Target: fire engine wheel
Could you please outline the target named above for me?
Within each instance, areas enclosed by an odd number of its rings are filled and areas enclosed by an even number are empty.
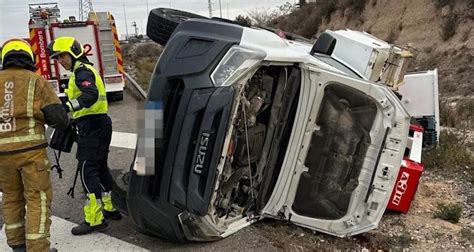
[[[164,46],[167,42],[178,25],[183,22],[189,19],[193,18],[204,19],[209,19],[206,17],[187,12],[172,9],[164,8],[156,8],[151,11],[148,18],[147,31],[147,36],[154,41]]]

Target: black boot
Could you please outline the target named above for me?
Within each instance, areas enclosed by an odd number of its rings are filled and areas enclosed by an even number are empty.
[[[11,246],[13,252],[26,252],[26,245],[24,244],[20,244],[22,245],[15,245]]]
[[[72,228],[71,233],[74,235],[85,235],[94,232],[98,232],[106,230],[108,225],[107,224],[105,221],[102,221],[102,223],[98,225],[94,226],[91,227],[87,222],[84,222],[77,226]]]
[[[118,210],[112,212],[104,210],[103,213],[103,214],[106,219],[117,220],[121,220],[122,218],[122,216],[119,211],[116,211]]]

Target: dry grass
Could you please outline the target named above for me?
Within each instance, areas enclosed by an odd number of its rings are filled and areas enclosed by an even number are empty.
[[[454,103],[447,100],[440,100],[440,124],[444,126],[456,128],[461,129],[468,128],[472,128],[474,125],[474,99],[465,99]],[[454,88],[456,88],[456,85],[450,85]]]
[[[462,214],[463,208],[462,204],[458,203],[454,203],[446,204],[441,203],[437,205],[437,209],[433,216],[433,217],[442,219],[450,222],[454,224],[459,222],[459,218],[460,219]]]
[[[148,90],[151,77],[152,73],[153,73],[157,58],[149,57],[144,57],[146,58],[139,59],[137,63],[137,71],[138,69],[137,78],[137,82],[146,90]]]
[[[440,143],[437,148],[428,151],[424,151],[422,159],[426,167],[424,168],[434,170],[455,171],[467,166],[471,168],[474,164],[474,161],[472,156],[468,149],[466,141],[467,135],[465,134],[459,134],[453,133],[446,131],[442,131],[440,137],[439,141]],[[473,172],[473,169],[468,170]]]
[[[336,0],[332,1],[320,1],[316,4],[307,4],[289,14],[288,18],[282,19],[276,19],[269,23],[270,25],[281,29],[287,31],[301,35],[305,37],[310,38],[318,33],[320,24],[324,21],[330,22],[333,14],[337,11],[344,11],[347,15],[348,20],[358,17],[360,18],[361,14],[364,10],[367,2],[367,0]]]
[[[135,56],[139,58],[142,57],[150,57],[155,58],[155,62],[161,54],[162,50],[162,47],[159,45],[155,43],[147,43],[143,44],[138,44],[135,50]]]

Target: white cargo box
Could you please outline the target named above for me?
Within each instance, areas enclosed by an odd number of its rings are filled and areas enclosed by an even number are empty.
[[[403,79],[408,63],[406,59],[412,57],[411,53],[377,38],[365,32],[353,31],[348,29],[335,31],[325,30],[336,39],[336,44],[331,56],[348,66],[354,71],[368,80],[381,83],[391,87],[396,90],[399,86],[403,84]]]
[[[438,79],[437,68],[436,70],[405,74],[405,85],[401,86],[398,92],[402,95],[402,103],[411,115],[416,118],[430,117],[434,117],[436,125],[435,126],[438,137],[440,133],[439,104],[438,91]]]

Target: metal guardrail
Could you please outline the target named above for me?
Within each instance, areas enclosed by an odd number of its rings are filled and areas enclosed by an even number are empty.
[[[134,88],[137,92],[138,90],[138,94],[144,101],[146,98],[147,94],[143,89],[128,73],[124,72],[124,74],[126,78],[131,84],[132,88]]]

